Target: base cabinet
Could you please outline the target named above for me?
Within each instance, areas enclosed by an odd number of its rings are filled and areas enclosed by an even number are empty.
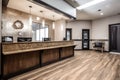
[[[9,78],[23,73],[34,69],[37,68],[50,64],[54,62],[56,62],[66,58],[74,56],[74,47],[76,46],[67,46],[69,47],[64,47],[49,49],[34,51],[19,53],[7,55],[3,55],[3,64],[2,69],[3,67],[2,76],[3,80],[7,80]]]

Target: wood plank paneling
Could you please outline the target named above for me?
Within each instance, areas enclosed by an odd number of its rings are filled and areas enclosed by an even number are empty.
[[[64,47],[66,48],[62,48],[61,53],[61,58],[63,58],[68,57],[73,55],[74,53],[73,47]]]
[[[8,55],[4,57],[4,75],[6,75],[12,73],[17,72],[21,70],[22,70],[35,66],[39,64],[39,51],[34,51],[36,52],[31,52],[19,54],[12,55]]]
[[[59,60],[59,49],[50,49],[48,50],[44,50],[41,56],[42,60],[41,58],[42,61],[42,64],[47,63],[54,61]]]

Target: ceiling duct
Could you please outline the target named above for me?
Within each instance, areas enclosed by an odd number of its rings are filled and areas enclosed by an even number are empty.
[[[71,6],[75,8],[79,6],[80,6],[78,2],[75,0],[63,0],[66,2]]]

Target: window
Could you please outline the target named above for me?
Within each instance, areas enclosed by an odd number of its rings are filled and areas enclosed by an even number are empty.
[[[32,26],[33,34],[33,41],[44,41],[44,38],[48,38],[48,26],[46,24],[45,27],[42,27],[42,24],[33,22]]]

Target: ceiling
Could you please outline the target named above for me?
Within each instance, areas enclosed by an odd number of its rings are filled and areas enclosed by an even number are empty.
[[[115,15],[117,15],[119,13],[120,15],[120,0],[107,0],[99,4],[86,8],[82,10],[77,10],[76,13],[77,16],[76,17],[77,20],[92,20],[101,18],[110,16]],[[7,7],[11,8],[25,12],[29,13],[29,7],[27,6],[31,6],[29,5],[33,6],[32,10],[32,14],[38,16],[44,16],[45,18],[53,20],[53,15],[55,15],[54,20],[63,19],[69,19],[69,18],[61,14],[57,13],[56,12],[45,8],[31,2],[27,0],[9,0],[9,2],[7,6]],[[91,1],[93,0],[76,0],[80,5],[82,5]],[[44,11],[42,15],[40,12],[41,10]],[[103,15],[100,15],[100,13],[103,13]],[[97,11],[100,9],[101,9],[101,11]],[[75,0],[73,0],[71,0],[73,1]]]
[[[69,18],[61,14],[59,14],[55,12],[50,10],[38,5],[31,2],[27,0],[9,0],[9,2],[7,6],[7,7],[18,10],[23,12],[30,13],[30,9],[29,6],[32,6],[31,13],[31,14],[35,15],[39,17],[43,17],[48,19],[53,20],[65,19],[69,19]],[[42,11],[43,11],[43,13],[39,12]],[[53,17],[54,14],[54,19]]]
[[[120,0],[107,0],[99,4],[86,8],[82,10],[77,10],[77,19],[80,20],[92,20],[96,19],[110,16],[114,15],[118,15],[116,14],[120,13]],[[81,5],[82,5],[88,2],[93,1],[91,0],[75,0]],[[98,11],[98,9],[101,9],[101,11]],[[100,13],[103,13],[103,15],[100,15]]]

